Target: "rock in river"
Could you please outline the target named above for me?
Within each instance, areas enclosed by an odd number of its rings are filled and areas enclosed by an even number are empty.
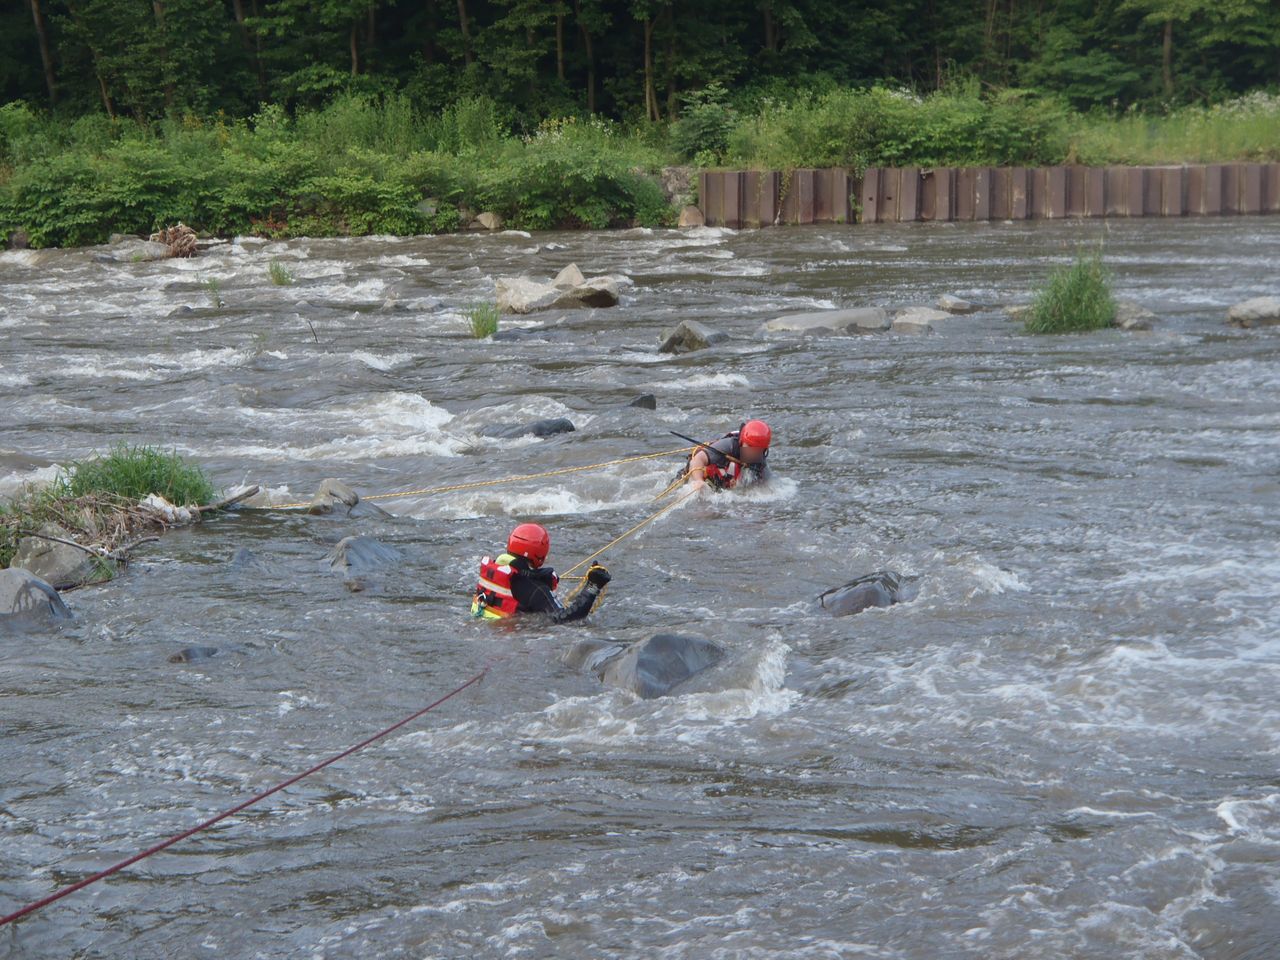
[[[728,336],[697,321],[691,320],[683,320],[674,329],[665,333],[659,351],[665,353],[680,353],[703,349],[727,341]]]
[[[401,552],[395,548],[382,543],[373,537],[358,535],[344,538],[336,544],[326,559],[332,569],[339,570],[348,576],[365,574],[400,561],[402,557]]]
[[[325,478],[308,506],[308,513],[315,515],[326,515],[332,513],[340,505],[347,506],[346,515],[354,518],[371,517],[384,517],[391,516],[386,511],[367,501],[362,501],[356,491],[344,482],[335,478]]]
[[[483,432],[485,436],[508,439],[529,435],[540,437],[552,436],[557,434],[576,431],[574,424],[568,418],[548,418],[521,425],[499,426],[485,429]]]
[[[821,607],[835,617],[852,615],[871,607],[885,607],[914,599],[918,593],[918,589],[914,584],[916,577],[904,576],[893,571],[880,571],[862,576],[839,587],[833,588],[821,594],[818,598]]]
[[[890,328],[890,321],[885,310],[878,307],[827,310],[785,315],[766,322],[761,327],[758,333],[804,336],[844,335],[883,331]]]
[[[26,570],[14,568],[0,570],[0,624],[37,622],[70,619],[72,614],[55,589],[43,580]]]
[[[498,309],[504,313],[525,314],[544,309],[599,308],[616,306],[620,297],[620,284],[629,282],[626,278],[611,276],[599,276],[575,282],[582,276],[575,264],[561,271],[556,282],[548,283],[524,277],[512,278],[498,278],[495,282],[495,293]]]
[[[951,318],[951,314],[944,311],[926,307],[916,307],[906,308],[898,312],[892,323],[892,332],[906,334],[929,334],[934,332],[936,325]]]
[[[1280,324],[1280,297],[1270,297],[1265,296],[1253,298],[1237,303],[1228,309],[1227,323],[1246,328],[1258,326],[1267,326]]]
[[[720,644],[702,638],[670,634],[658,634],[646,640],[633,643],[593,640],[583,641],[572,647],[566,657],[570,665],[590,670],[605,684],[629,691],[645,699],[651,699],[667,695],[687,680],[721,661],[726,653]]]
[[[90,554],[67,544],[35,536],[26,536],[19,541],[16,555],[9,566],[28,571],[57,590],[83,585],[98,576],[98,561]],[[40,529],[39,534],[57,537],[63,540],[73,540],[69,532],[56,524],[48,523]]]

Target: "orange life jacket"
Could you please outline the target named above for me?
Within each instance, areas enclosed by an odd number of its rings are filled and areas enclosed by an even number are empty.
[[[495,559],[485,556],[480,563],[479,577],[471,609],[472,616],[497,619],[513,616],[519,609],[511,588],[511,579],[516,572],[510,564],[516,559],[513,555],[504,553]]]

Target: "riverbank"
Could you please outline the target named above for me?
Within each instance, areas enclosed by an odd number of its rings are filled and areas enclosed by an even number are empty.
[[[673,124],[626,127],[597,118],[543,121],[534,131],[518,136],[500,122],[497,104],[483,98],[461,101],[438,115],[421,116],[406,97],[340,98],[325,108],[291,115],[270,106],[248,120],[186,117],[148,126],[91,115],[72,122],[50,121],[18,102],[0,108],[0,232],[36,246],[72,246],[103,242],[113,233],[144,234],[181,220],[207,235],[282,237],[442,233],[468,227],[481,212],[494,215],[485,222],[526,229],[673,225],[680,207],[695,199],[691,169],[845,167],[858,175],[870,167],[992,166],[1045,167],[1066,163],[1191,163],[1280,160],[1280,98],[1256,94],[1216,108],[1187,108],[1161,118],[1084,116],[1046,99],[1009,93],[985,100],[966,93],[938,93],[925,98],[879,88],[868,91],[841,90],[740,116],[725,105],[703,104]]]

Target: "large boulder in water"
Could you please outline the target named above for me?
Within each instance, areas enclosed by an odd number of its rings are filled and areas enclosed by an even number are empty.
[[[905,576],[893,571],[879,571],[855,579],[841,586],[828,590],[818,597],[820,606],[836,618],[855,614],[871,607],[885,607],[915,599],[919,589],[913,584],[917,577]]]
[[[575,264],[564,269],[552,284],[524,277],[514,278],[498,278],[495,282],[495,296],[498,308],[502,313],[524,314],[547,309],[601,308],[615,306],[619,301],[621,284],[629,281],[621,277],[601,276],[585,279]]]
[[[0,624],[31,624],[48,621],[70,619],[72,614],[55,589],[48,583],[26,570],[14,568],[0,570]]]
[[[339,570],[347,575],[358,575],[367,573],[400,561],[403,557],[400,551],[369,536],[360,535],[345,537],[337,543],[326,559],[332,569]]]
[[[566,658],[571,665],[579,666],[593,672],[605,684],[629,691],[647,700],[667,695],[684,682],[721,661],[727,651],[719,644],[703,638],[670,634],[658,634],[646,640],[628,644],[610,641],[585,641],[575,646]]]
[[[1238,303],[1229,308],[1227,318],[1229,324],[1247,328],[1258,326],[1267,326],[1280,324],[1280,297],[1269,297],[1265,296],[1252,298]]]
[[[1128,331],[1150,331],[1157,317],[1153,312],[1137,302],[1129,300],[1115,300],[1115,313],[1111,325],[1116,328]]]
[[[338,478],[325,478],[308,506],[308,513],[315,515],[326,515],[332,513],[340,506],[346,506],[345,515],[353,518],[390,517],[389,513],[377,506],[361,499],[354,489]]]
[[[878,307],[838,309],[785,315],[766,322],[758,329],[761,335],[818,336],[845,335],[885,331],[891,326],[887,311]]]
[[[891,328],[894,333],[904,334],[925,335],[933,333],[935,329],[935,324],[939,324],[951,318],[951,314],[944,311],[928,307],[916,306],[902,309],[895,316]]]

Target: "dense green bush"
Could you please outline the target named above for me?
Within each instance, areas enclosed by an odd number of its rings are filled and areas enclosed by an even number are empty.
[[[720,83],[712,83],[707,88],[687,94],[684,99],[685,107],[680,117],[671,127],[671,148],[683,159],[689,160],[699,156],[708,156],[713,163],[723,157],[728,146],[728,138],[736,117],[735,110],[727,103],[728,93]]]
[[[107,455],[74,462],[68,466],[68,475],[56,488],[70,497],[104,494],[134,501],[141,500],[151,494],[157,494],[177,505],[205,505],[215,497],[215,489],[199,466],[189,464],[175,452],[166,453],[154,447],[121,445],[112,449]]]
[[[1060,333],[1096,330],[1110,326],[1117,312],[1111,292],[1110,275],[1103,265],[1100,252],[1087,253],[1079,251],[1072,266],[1054,269],[1045,287],[1037,296],[1026,317],[1025,328],[1029,333]]]

